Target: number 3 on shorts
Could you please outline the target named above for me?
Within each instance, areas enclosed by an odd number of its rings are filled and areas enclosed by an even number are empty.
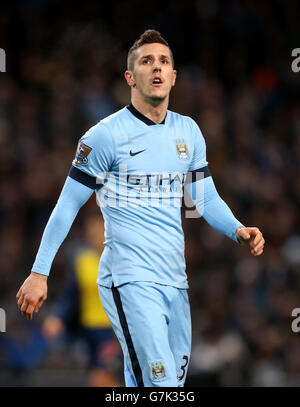
[[[189,358],[188,355],[184,355],[181,360],[183,361],[183,362],[180,367],[180,369],[182,372],[182,374],[177,376],[178,381],[181,381],[184,377],[186,373],[186,368],[188,365]]]

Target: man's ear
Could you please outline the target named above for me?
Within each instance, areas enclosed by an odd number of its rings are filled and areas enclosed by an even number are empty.
[[[125,73],[125,78],[127,82],[130,87],[135,87],[135,85],[136,87],[135,82],[133,78],[133,74],[132,71],[128,70],[126,70]]]
[[[174,86],[176,81],[177,75],[177,71],[175,70],[173,70],[173,79],[172,86]]]

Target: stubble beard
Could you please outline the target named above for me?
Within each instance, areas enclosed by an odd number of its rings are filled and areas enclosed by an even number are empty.
[[[144,95],[144,99],[146,103],[150,104],[151,106],[156,107],[158,106],[166,100],[167,96],[162,97],[154,96],[148,96]]]
[[[152,107],[156,107],[160,105],[167,100],[168,100],[169,96],[169,93],[163,96],[150,95],[143,91],[142,86],[141,88],[136,86],[136,88],[144,100],[144,102],[152,106]]]
[[[167,94],[163,96],[159,96],[153,95],[155,96],[144,94],[146,93],[142,93],[144,100],[147,103],[154,107],[156,107],[165,102],[169,95],[170,94]]]

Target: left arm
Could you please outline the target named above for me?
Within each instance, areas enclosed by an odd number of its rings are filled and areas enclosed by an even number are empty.
[[[265,241],[262,234],[257,227],[246,227],[237,220],[228,206],[219,195],[216,189],[207,165],[206,154],[206,145],[205,140],[197,124],[191,118],[191,129],[194,139],[194,150],[191,162],[189,167],[190,171],[185,187],[185,189],[188,193],[196,206],[197,210],[212,227],[239,243],[248,246],[251,250],[251,254],[255,256],[262,255]]]
[[[265,242],[261,232],[255,227],[245,227],[242,223],[237,220],[228,206],[220,196],[217,191],[210,173],[207,166],[196,171],[192,175],[190,182],[185,185],[186,190],[193,201],[198,211],[213,228],[226,235],[236,242],[241,243],[249,247],[252,255],[257,256],[262,254]],[[196,180],[195,174],[202,172],[204,176],[204,178]]]

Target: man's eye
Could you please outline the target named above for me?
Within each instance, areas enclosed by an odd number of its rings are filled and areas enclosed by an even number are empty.
[[[145,59],[144,61],[143,59],[143,64],[147,64],[150,60],[149,59]]]
[[[164,64],[168,64],[168,60],[162,60],[163,65]]]

